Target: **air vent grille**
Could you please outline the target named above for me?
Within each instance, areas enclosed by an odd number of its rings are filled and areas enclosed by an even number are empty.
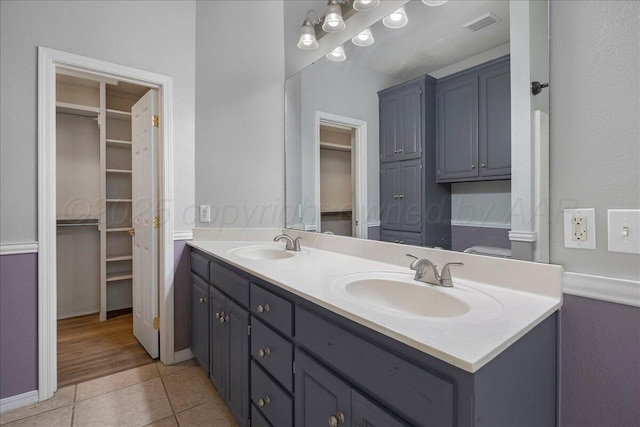
[[[475,19],[463,25],[463,27],[467,29],[472,32],[477,32],[485,29],[502,21],[502,19],[490,12]]]

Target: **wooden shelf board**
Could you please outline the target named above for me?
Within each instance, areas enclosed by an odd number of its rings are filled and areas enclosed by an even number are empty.
[[[123,146],[130,147],[132,146],[132,142],[130,141],[114,139],[106,139],[106,141],[107,145],[112,146]]]
[[[321,214],[337,214],[348,213],[352,213],[352,209],[322,209],[321,212]]]
[[[109,119],[124,120],[130,120],[132,115],[131,112],[128,112],[119,110],[111,109],[107,109],[106,111],[108,120]]]
[[[117,272],[119,273],[115,273],[107,274],[106,281],[107,282],[111,282],[125,280],[132,279],[134,275],[130,272]]]
[[[131,203],[132,201],[132,199],[106,199],[106,202],[111,203]]]
[[[127,174],[131,174],[132,172],[131,170],[115,169],[106,169],[106,172],[109,173],[114,173]]]
[[[106,232],[127,232],[133,229],[132,227],[119,227],[117,228],[108,228],[107,227]]]
[[[100,111],[98,107],[88,106],[79,104],[75,104],[62,102],[56,102],[56,112],[59,113],[71,114],[88,117],[98,117]]]
[[[323,142],[320,142],[320,148],[323,149],[327,149],[337,151],[352,151],[351,146],[348,146],[339,144]]]
[[[122,256],[116,256],[108,257],[106,258],[106,262],[112,262],[125,261],[132,260],[134,256],[130,255],[124,255]]]

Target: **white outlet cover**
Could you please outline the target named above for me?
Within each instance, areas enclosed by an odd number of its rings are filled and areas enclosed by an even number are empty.
[[[615,210],[608,210],[608,250],[611,252],[618,252],[625,253],[640,254],[640,209],[630,210],[632,209],[625,210],[617,209]],[[627,231],[627,236],[623,235],[625,227]]]
[[[199,212],[200,222],[211,222],[210,207],[210,205],[200,205],[199,208]]]
[[[596,249],[596,237],[595,214],[595,208],[583,208],[581,209],[564,209],[564,248],[590,249]],[[572,217],[583,217],[586,219],[587,239],[582,241],[572,239]]]

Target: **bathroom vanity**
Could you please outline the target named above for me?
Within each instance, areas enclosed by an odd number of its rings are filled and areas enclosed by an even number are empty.
[[[287,251],[280,242],[191,241],[191,350],[241,426],[268,426],[483,426],[556,425],[557,349],[557,309],[561,306],[560,267],[416,248],[417,256],[430,258],[442,266],[443,256],[465,262],[466,266],[452,271],[454,288],[444,288],[415,281],[402,246],[378,242],[355,242],[337,237],[299,233],[307,243],[300,252]],[[359,250],[389,258],[389,262],[353,255]],[[342,253],[324,250],[333,244],[342,247]],[[494,285],[487,281],[497,271],[502,271]],[[464,278],[476,276],[485,283]],[[518,282],[510,288],[504,284],[510,281]]]

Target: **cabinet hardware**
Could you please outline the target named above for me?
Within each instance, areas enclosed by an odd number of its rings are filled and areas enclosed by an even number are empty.
[[[482,163],[481,166],[481,168],[486,168],[487,166],[487,164],[486,163]]]
[[[155,229],[159,228],[159,221],[160,221],[158,216],[155,216],[153,219],[153,228]]]
[[[394,195],[393,197],[394,199],[398,199],[399,196],[398,195]]]
[[[270,348],[268,347],[263,348],[265,349],[259,349],[258,351],[258,355],[260,358],[264,358],[266,356],[270,355]]]
[[[258,313],[262,314],[268,312],[269,312],[270,309],[269,304],[265,304],[263,305],[258,305],[257,309]]]
[[[207,298],[205,297],[200,297],[199,300],[200,303],[202,304],[207,302]]]
[[[258,401],[258,406],[262,408],[269,404],[270,404],[270,398],[268,395],[263,398],[260,398]]]
[[[403,153],[403,149],[401,148],[402,149],[398,149],[397,152],[398,154],[402,154]]]
[[[159,317],[154,317],[153,322],[153,328],[157,330],[160,328],[160,321]]]
[[[336,427],[340,424],[342,424],[345,422],[345,418],[344,414],[340,411],[338,411],[336,415],[333,415],[329,417],[329,426],[332,427]]]
[[[478,167],[477,166],[476,164],[472,164],[471,167],[472,170],[474,170]]]
[[[158,115],[154,115],[152,118],[152,123],[153,127],[159,128],[159,119]]]
[[[398,199],[404,199],[404,195],[402,194],[400,195],[398,195]]]

